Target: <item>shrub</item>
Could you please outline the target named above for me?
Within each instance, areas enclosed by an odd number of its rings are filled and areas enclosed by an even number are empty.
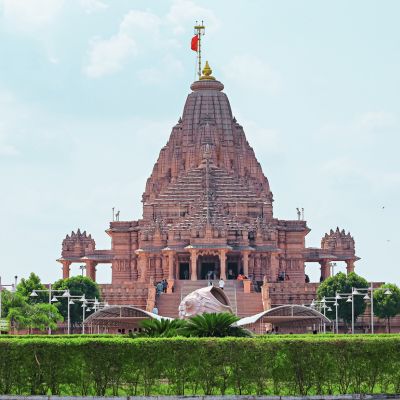
[[[174,395],[235,393],[240,394],[313,395],[356,393],[398,392],[400,388],[400,337],[395,335],[364,336],[358,335],[291,335],[245,338],[132,338],[120,336],[72,336],[2,337],[0,341],[0,394],[17,394],[26,395],[45,394],[60,395],[64,394],[87,395],[148,395],[167,394]]]

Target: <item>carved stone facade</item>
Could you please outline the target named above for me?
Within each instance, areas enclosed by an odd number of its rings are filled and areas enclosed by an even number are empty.
[[[329,276],[329,262],[342,260],[347,262],[349,271],[353,270],[356,258],[353,238],[342,231],[332,231],[322,239],[321,248],[305,248],[305,238],[310,230],[304,220],[280,220],[273,216],[273,193],[252,148],[247,141],[243,128],[233,116],[228,98],[223,91],[223,84],[207,75],[191,85],[192,92],[187,97],[182,116],[173,128],[168,141],[161,151],[146,185],[143,195],[143,218],[136,221],[113,221],[106,232],[112,238],[111,250],[95,250],[94,240],[84,234],[74,234],[64,240],[62,256],[59,260],[63,265],[64,277],[68,277],[69,265],[73,262],[85,262],[87,274],[95,279],[95,268],[100,263],[112,263],[112,284],[120,287],[137,281],[145,285],[166,278],[172,287],[175,280],[202,280],[212,278],[234,279],[241,273],[256,282],[278,282],[282,280],[305,284],[305,262],[314,262],[321,265],[322,278]]]

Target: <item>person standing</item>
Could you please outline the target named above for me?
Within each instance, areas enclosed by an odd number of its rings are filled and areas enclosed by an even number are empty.
[[[225,283],[223,278],[222,277],[219,281],[219,288],[223,290],[224,290]]]

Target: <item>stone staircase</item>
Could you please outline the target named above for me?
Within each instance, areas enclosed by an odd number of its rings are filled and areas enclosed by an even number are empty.
[[[158,309],[160,316],[176,318],[178,317],[178,309],[180,302],[180,293],[175,292],[170,294],[164,294],[159,295],[156,299],[156,305]]]
[[[262,311],[263,310],[261,293],[243,293],[243,287],[241,286],[241,282],[227,280],[225,283],[224,291],[228,298],[233,311],[237,315],[241,317],[252,315]],[[157,305],[160,315],[169,317],[178,318],[178,308],[181,301],[184,297],[193,291],[201,288],[207,286],[208,282],[205,280],[191,281],[187,280],[175,281],[175,291],[171,294],[161,294],[157,299]],[[213,281],[214,286],[218,286],[218,281]]]
[[[237,316],[242,317],[249,316],[257,314],[263,311],[262,297],[260,293],[254,293],[256,292],[249,293],[237,292]]]

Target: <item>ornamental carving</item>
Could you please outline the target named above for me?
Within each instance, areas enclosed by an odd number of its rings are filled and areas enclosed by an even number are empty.
[[[182,301],[179,306],[179,319],[186,319],[198,315],[206,313],[219,313],[226,312],[233,313],[228,299],[222,290],[213,286],[209,286],[194,291],[187,295]]]
[[[329,235],[327,232],[321,241],[321,245],[322,249],[335,250],[354,250],[355,246],[354,242],[354,238],[351,236],[350,232],[346,234],[345,230],[340,231],[338,227],[335,232],[331,229]]]

